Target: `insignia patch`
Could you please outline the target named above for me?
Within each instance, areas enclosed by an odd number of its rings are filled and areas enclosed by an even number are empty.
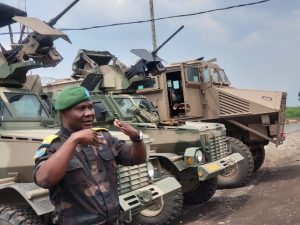
[[[91,98],[91,97],[87,89],[85,89],[84,93],[85,91],[85,96],[89,97],[87,98]]]
[[[46,147],[41,147],[41,148],[37,150],[35,154],[34,159],[36,159],[42,156],[46,153],[47,149]]]
[[[44,139],[42,143],[43,145],[47,144],[51,144],[53,140],[54,140],[59,137],[57,136],[59,135],[50,135]]]

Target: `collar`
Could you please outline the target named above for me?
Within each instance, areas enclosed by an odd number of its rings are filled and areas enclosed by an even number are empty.
[[[63,137],[66,138],[66,139],[70,137],[73,132],[74,131],[71,131],[66,128],[62,126],[61,127],[59,134]]]

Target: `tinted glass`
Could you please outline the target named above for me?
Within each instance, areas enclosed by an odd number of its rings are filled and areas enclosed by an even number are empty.
[[[198,68],[192,67],[187,67],[187,80],[191,82],[200,82],[198,71]]]
[[[17,117],[28,118],[36,119],[41,117],[47,119],[49,118],[48,114],[47,114],[45,109],[41,102],[37,96],[33,94],[13,93],[7,93],[5,94],[9,102],[11,107],[13,108],[14,112]]]

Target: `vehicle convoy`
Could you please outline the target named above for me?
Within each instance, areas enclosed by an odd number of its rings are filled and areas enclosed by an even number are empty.
[[[139,94],[145,96],[153,105],[159,116],[159,120],[166,121],[172,121],[181,123],[186,121],[197,122],[201,121],[208,122],[220,123],[225,125],[227,137],[233,151],[241,154],[245,160],[224,170],[219,176],[218,183],[219,187],[226,188],[242,186],[249,181],[253,173],[261,167],[265,158],[265,151],[264,146],[271,142],[277,146],[283,142],[285,138],[284,128],[286,99],[286,93],[279,91],[265,91],[240,89],[232,87],[225,71],[216,64],[214,59],[205,61],[202,57],[196,60],[175,63],[165,67],[160,63],[161,59],[155,54],[174,34],[168,40],[151,53],[143,49],[135,49],[131,51],[142,58],[134,66],[127,68],[115,58],[113,66],[105,65],[108,61],[97,59],[97,52],[83,51],[79,57],[83,57],[83,65],[80,61],[73,63],[74,77],[81,78],[86,77],[82,85],[97,92],[108,93],[118,93]],[[95,78],[102,82],[98,87]],[[151,120],[143,119],[148,122],[156,122]],[[101,53],[105,59],[105,52]],[[98,76],[91,75],[98,74]]]
[[[59,128],[55,127],[55,123],[48,104],[46,104],[47,99],[41,97],[36,88],[41,86],[40,80],[35,75],[28,81],[26,74],[31,69],[58,65],[62,58],[53,45],[53,41],[59,37],[69,41],[68,36],[52,27],[59,18],[74,5],[79,1],[75,0],[60,14],[47,24],[37,19],[27,17],[26,12],[0,3],[0,27],[9,26],[16,21],[34,30],[29,36],[22,40],[10,50],[6,50],[1,45],[0,58],[0,110],[1,114],[0,129],[0,224],[10,225],[29,224],[41,225],[47,224],[54,208],[49,199],[48,190],[38,187],[33,181],[32,175],[34,163],[34,153],[41,144],[44,138],[57,132]],[[166,206],[160,206],[161,211],[167,206],[176,203],[169,216],[173,218],[180,214],[182,203],[182,193],[180,184],[174,177],[162,176],[158,159],[152,158],[143,164],[131,167],[125,166],[120,166],[118,171],[119,193],[120,204],[122,209],[122,216],[126,222],[131,223],[133,216],[148,207],[159,202],[164,197]],[[122,132],[112,131],[112,135],[126,141],[131,141]],[[151,140],[147,135],[144,140],[149,153]]]
[[[140,65],[140,61],[132,67],[128,68],[109,52],[105,51],[97,51],[79,50],[72,67],[74,72],[73,77],[82,78],[79,83],[90,91],[96,114],[96,120],[98,125],[107,127],[113,130],[112,123],[116,117],[129,122],[150,136],[153,140],[151,147],[150,157],[158,158],[165,173],[174,175],[182,186],[185,203],[203,203],[209,200],[215,192],[217,187],[217,176],[227,168],[234,166],[243,160],[243,157],[238,153],[231,154],[231,146],[227,145],[225,126],[217,123],[187,122],[183,125],[173,126],[170,122],[164,122],[160,123],[158,114],[147,99],[140,95],[135,94],[136,90],[136,82],[146,79],[143,75],[144,71],[158,74],[164,67],[154,63],[149,66],[148,62],[143,62],[145,66],[135,66]],[[154,206],[141,212],[138,218],[143,220],[143,224],[162,224],[157,221],[149,217],[149,215],[157,214],[157,218],[163,218],[165,214]],[[56,93],[69,83],[74,84],[74,81],[65,81],[44,86],[44,90]],[[141,76],[131,76],[133,71]]]

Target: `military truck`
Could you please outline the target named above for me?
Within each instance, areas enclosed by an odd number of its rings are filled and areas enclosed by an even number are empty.
[[[26,17],[26,12],[0,3],[0,27],[9,26],[16,21],[35,30],[28,36],[13,47],[10,51],[1,46],[0,57],[0,112],[1,116],[0,127],[0,224],[10,225],[25,224],[48,224],[54,208],[49,199],[48,190],[38,187],[33,181],[32,174],[34,163],[33,157],[36,150],[41,144],[44,138],[57,132],[59,128],[56,127],[51,112],[51,104],[49,108],[46,98],[41,98],[42,94],[36,91],[41,85],[40,80],[35,75],[28,80],[26,74],[31,69],[56,65],[63,59],[53,46],[53,41],[59,37],[69,41],[68,36],[52,27],[58,19],[79,0],[76,0],[47,24],[37,19]],[[120,166],[118,170],[119,196],[123,219],[130,224],[133,216],[148,207],[158,203],[164,197],[166,205],[159,208],[169,207],[173,211],[168,215],[173,219],[180,214],[182,203],[182,196],[181,187],[175,178],[168,176],[162,177],[158,159],[153,158],[145,163],[134,167]],[[129,141],[128,137],[121,132],[111,131],[113,135],[125,141]],[[150,138],[146,135],[145,140],[148,153],[150,150]]]
[[[140,69],[150,72],[153,68],[157,73],[164,68],[153,63],[149,66],[148,61],[141,66],[136,67],[140,62],[133,67],[128,68],[113,55],[109,52],[105,51],[91,51],[83,50],[79,50],[72,67],[75,74],[71,76],[82,79],[77,83],[88,89],[91,93],[96,115],[96,124],[113,129],[112,124],[115,118],[120,118],[129,122],[145,133],[154,138],[151,147],[150,157],[158,158],[165,174],[171,174],[176,177],[182,186],[184,197],[184,202],[197,204],[207,202],[214,194],[217,187],[217,176],[227,168],[234,166],[244,159],[239,153],[231,154],[231,145],[227,143],[224,125],[216,123],[210,123],[188,122],[182,125],[174,126],[169,122],[160,122],[159,117],[152,105],[145,97],[136,94],[136,88],[134,82],[146,79],[142,76],[136,76],[142,73]],[[156,209],[156,205],[141,212],[138,217],[145,224],[162,224],[149,216],[154,214],[163,221],[164,216],[164,212]],[[69,83],[74,84],[73,80],[64,80],[61,82],[56,82],[52,85],[49,84],[44,86],[44,90],[56,93]],[[126,79],[126,71],[132,77]]]
[[[216,59],[206,60],[199,58],[199,59],[176,63],[166,66],[166,71],[159,76],[149,78],[146,82],[139,82],[137,93],[144,95],[153,103],[154,107],[158,112],[162,120],[189,121],[195,121],[214,122],[224,124],[231,144],[236,147],[232,151],[241,153],[245,159],[244,162],[225,171],[219,178],[219,186],[224,187],[234,187],[242,185],[249,180],[253,172],[259,169],[263,164],[265,157],[265,151],[264,146],[271,142],[278,146],[285,140],[284,125],[285,118],[284,113],[286,102],[286,93],[279,91],[265,91],[234,88],[231,84],[224,70],[215,63]]]

